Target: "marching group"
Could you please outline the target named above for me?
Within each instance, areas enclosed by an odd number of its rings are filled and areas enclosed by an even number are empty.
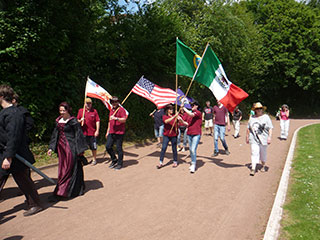
[[[68,102],[62,102],[59,106],[59,116],[56,120],[49,145],[48,155],[56,152],[59,158],[57,183],[53,193],[48,200],[54,202],[75,197],[84,194],[85,186],[84,182],[83,165],[87,163],[83,154],[89,147],[92,151],[93,160],[92,165],[96,165],[97,142],[100,126],[100,119],[98,113],[92,106],[91,98],[86,98],[85,108],[79,109],[77,117],[72,116],[72,110]],[[161,147],[160,160],[156,168],[161,169],[164,165],[164,158],[169,142],[171,142],[173,157],[173,168],[178,166],[177,152],[186,150],[188,144],[191,158],[190,173],[196,172],[197,149],[202,133],[202,124],[204,120],[206,134],[214,137],[214,149],[212,157],[219,155],[218,141],[219,137],[224,149],[224,154],[230,154],[225,138],[226,127],[230,131],[229,111],[218,100],[217,105],[211,108],[209,100],[201,113],[198,101],[193,101],[188,108],[183,106],[175,113],[174,104],[169,104],[163,109],[158,109],[150,114],[154,119],[154,129],[158,142],[158,146]],[[28,125],[30,125],[30,114],[26,109],[17,105],[17,96],[12,88],[6,85],[0,85],[0,104],[3,108],[0,113],[0,193],[3,188],[9,174],[11,173],[16,183],[26,197],[28,209],[23,216],[29,216],[43,210],[38,193],[30,176],[30,168],[18,160],[18,155],[32,164],[35,160],[29,148],[29,141],[27,135]],[[268,115],[264,113],[264,106],[258,102],[252,107],[253,113],[247,124],[246,140],[251,146],[251,159],[252,163],[250,175],[255,175],[257,163],[261,162],[263,171],[267,171],[266,160],[267,145],[271,143],[272,130],[273,126]],[[110,154],[111,162],[109,168],[120,170],[123,165],[123,151],[122,147],[127,117],[126,110],[121,106],[117,97],[113,97],[109,100],[112,107],[110,111],[108,127],[106,138],[106,151]],[[283,105],[280,114],[281,140],[287,139],[289,126],[289,110],[287,105]],[[234,138],[239,138],[240,122],[242,118],[242,113],[237,106],[232,114],[234,129]],[[116,155],[113,149],[114,143],[116,147]]]

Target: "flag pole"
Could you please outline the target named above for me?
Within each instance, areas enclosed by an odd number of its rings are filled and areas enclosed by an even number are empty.
[[[81,121],[81,126],[85,125],[84,124],[84,120],[85,110],[86,99],[87,93],[87,87],[89,76],[87,76],[87,80],[85,88],[85,93],[84,100],[83,111]]]
[[[187,90],[186,95],[185,93],[183,100],[182,98],[182,103],[184,103],[184,101],[188,94],[190,89],[195,77],[202,62],[203,57],[208,48],[209,44],[209,42],[208,42],[204,51],[201,58],[199,65],[198,65],[196,70],[190,83]],[[169,133],[171,133],[172,129],[174,125],[173,124]],[[176,120],[176,118],[174,123],[175,125]]]
[[[186,93],[185,96],[185,98],[188,94],[190,89],[195,77],[202,62],[202,60],[206,51],[207,51],[209,44],[209,42],[208,42],[204,51],[201,58],[199,65],[198,65],[196,70],[190,83]]]

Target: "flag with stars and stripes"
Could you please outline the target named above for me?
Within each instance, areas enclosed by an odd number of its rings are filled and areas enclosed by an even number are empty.
[[[133,92],[138,95],[145,98],[154,103],[157,107],[158,108],[162,108],[168,104],[173,103],[175,103],[177,94],[172,89],[159,87],[159,86],[151,82],[142,76],[133,88],[132,91]]]

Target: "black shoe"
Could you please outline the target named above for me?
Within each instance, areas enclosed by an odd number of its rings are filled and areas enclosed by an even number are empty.
[[[117,165],[113,168],[116,170],[120,170],[122,167],[122,165],[118,165],[120,164]]]
[[[34,206],[36,207],[32,207],[28,210],[23,213],[24,216],[30,216],[39,212],[43,210],[43,208],[39,206]]]
[[[117,163],[116,161],[111,161],[113,162],[109,165],[109,169],[110,167],[111,169],[116,167]]]

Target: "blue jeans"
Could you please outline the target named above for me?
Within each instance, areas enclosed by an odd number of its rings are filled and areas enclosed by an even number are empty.
[[[160,163],[163,163],[164,156],[169,142],[170,141],[172,145],[173,159],[174,162],[177,163],[177,138],[176,136],[174,137],[163,136],[162,149],[161,148],[160,159]]]
[[[162,137],[163,137],[164,127],[164,125],[162,125],[158,128],[154,128],[155,137],[157,138]]]
[[[225,140],[225,126],[221,125],[219,125],[215,124],[214,127],[214,152],[218,153],[219,152],[218,145],[218,139],[219,137],[221,141],[225,150],[228,150],[228,147]]]
[[[189,148],[190,152],[191,160],[192,164],[196,165],[196,152],[198,145],[199,144],[201,135],[188,135]]]
[[[186,135],[187,131],[187,129],[186,127],[184,131],[181,131],[180,127],[178,130],[178,135],[177,139],[178,145],[180,144],[181,140],[181,134],[183,134],[183,147],[186,147],[187,145],[187,133]]]

